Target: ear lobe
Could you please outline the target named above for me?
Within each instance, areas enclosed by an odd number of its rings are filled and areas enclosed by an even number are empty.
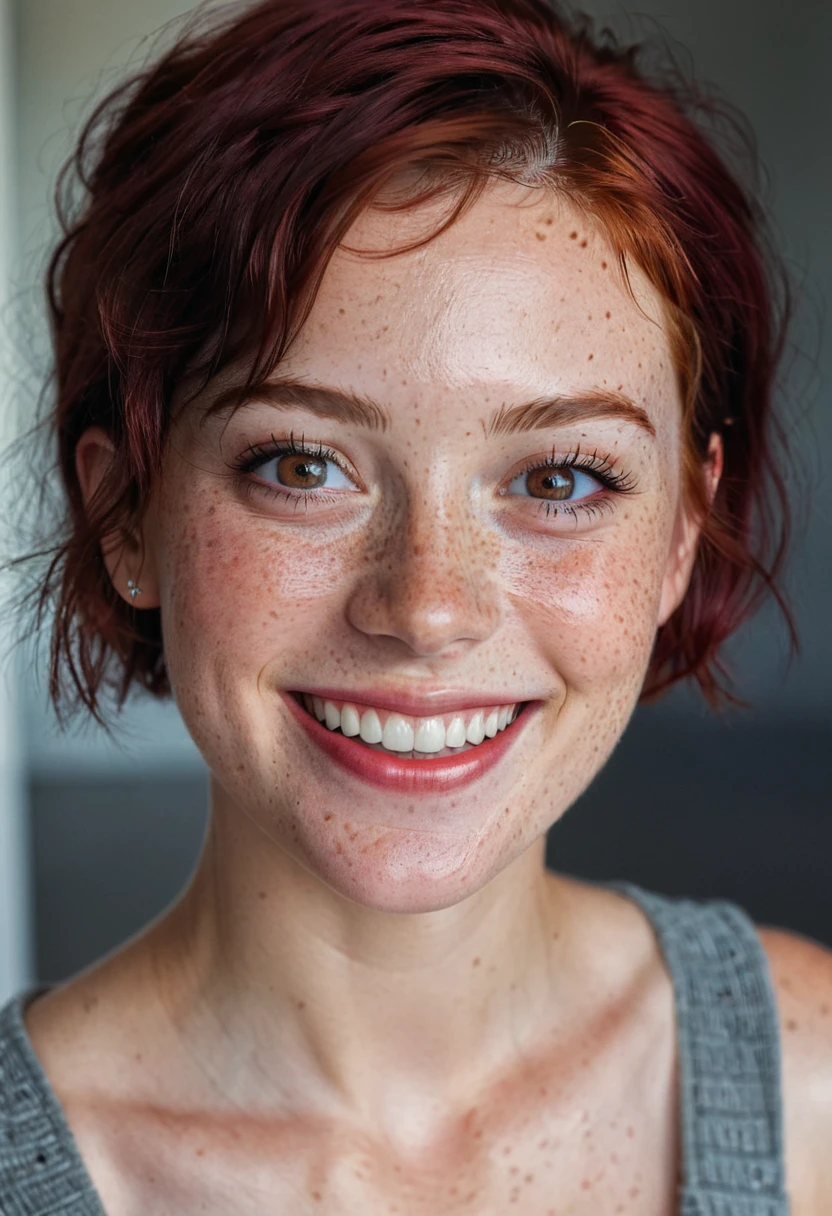
[[[111,531],[100,539],[100,546],[105,565],[114,587],[124,601],[137,609],[158,607],[160,602],[155,564],[146,552],[143,534],[126,535]],[[75,456],[75,468],[85,505],[89,504],[101,485],[115,457],[115,447],[108,434],[101,427],[92,427],[83,433],[76,447]]]
[[[691,506],[681,502],[678,510],[671,548],[668,556],[657,622],[658,627],[663,626],[681,604],[689,585],[702,528],[703,520],[697,516]],[[724,460],[724,450],[721,436],[714,432],[710,437],[708,452],[701,469],[708,509],[713,502],[723,470]]]

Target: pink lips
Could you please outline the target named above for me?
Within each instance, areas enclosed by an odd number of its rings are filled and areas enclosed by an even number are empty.
[[[290,711],[312,740],[332,759],[344,769],[363,781],[376,787],[408,794],[448,792],[477,779],[494,766],[511,747],[533,711],[541,702],[528,703],[520,712],[512,725],[490,739],[458,755],[434,760],[408,760],[378,751],[328,728],[307,712],[291,693],[283,692],[282,697]]]

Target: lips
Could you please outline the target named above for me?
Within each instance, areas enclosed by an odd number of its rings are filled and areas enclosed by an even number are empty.
[[[343,770],[367,784],[380,788],[407,794],[426,793],[444,793],[477,780],[493,767],[513,746],[542,702],[526,702],[514,722],[504,730],[476,745],[454,750],[454,754],[428,757],[423,759],[409,759],[342,734],[339,730],[331,730],[306,710],[296,694],[284,691],[281,696],[293,716],[313,743]]]

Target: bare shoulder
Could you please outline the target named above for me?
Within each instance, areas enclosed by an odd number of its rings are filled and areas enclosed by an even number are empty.
[[[782,1066],[784,1132],[787,1180],[792,1202],[792,1216],[811,1216],[832,1210],[832,1056],[832,950],[802,935],[776,927],[757,926],[757,932],[768,960],[779,1011]]]

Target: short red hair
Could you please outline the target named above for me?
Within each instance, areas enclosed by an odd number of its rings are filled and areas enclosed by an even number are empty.
[[[724,436],[725,471],[706,519],[690,585],[681,607],[659,631],[644,688],[645,698],[691,676],[713,703],[731,695],[718,655],[723,642],[772,589],[793,626],[775,582],[789,533],[781,429],[772,411],[772,395],[789,313],[786,277],[769,243],[759,201],[731,172],[700,121],[729,113],[668,71],[660,81],[638,68],[639,46],[625,46],[548,0],[270,0],[190,23],[172,49],[117,89],[94,113],[59,181],[58,204],[64,234],[47,272],[56,369],[55,427],[68,506],[61,540],[38,592],[41,611],[55,600],[50,689],[58,711],[67,692],[99,718],[101,684],[114,680],[119,705],[135,681],[160,697],[169,693],[159,610],[132,611],[113,589],[100,552],[102,535],[135,526],[160,467],[175,389],[194,373],[201,386],[240,353],[251,353],[250,389],[269,374],[308,315],[329,259],[359,211],[408,168],[422,185],[402,205],[413,206],[439,188],[458,190],[458,215],[495,176],[552,187],[600,221],[625,272],[628,262],[639,265],[665,300],[670,339],[685,407],[685,489],[705,510],[698,471],[713,431]],[[77,440],[93,424],[106,428],[117,447],[112,476],[89,509],[83,503],[74,463]],[[742,122],[729,115],[730,130],[751,150]]]

